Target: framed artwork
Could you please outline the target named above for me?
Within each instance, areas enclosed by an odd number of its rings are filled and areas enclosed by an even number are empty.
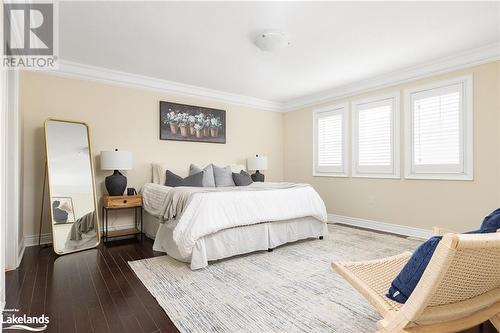
[[[51,200],[52,213],[53,219],[53,223],[57,224],[66,223],[70,223],[75,222],[74,209],[72,199],[71,197],[52,197]]]
[[[160,101],[160,140],[186,141],[195,142],[219,143],[226,144],[226,111],[217,109],[175,103]]]

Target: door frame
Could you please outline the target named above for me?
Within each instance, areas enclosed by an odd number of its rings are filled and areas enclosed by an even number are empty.
[[[19,111],[19,104],[18,100],[19,90],[19,70],[3,70],[2,81],[3,118],[1,132],[5,134],[2,137],[2,173],[4,181],[2,184],[4,211],[3,235],[9,235],[9,237],[4,237],[4,242],[1,248],[5,249],[4,270],[12,270],[17,268],[21,262],[24,251],[24,243],[22,235],[23,228],[22,221],[22,207],[21,205],[22,183],[21,128],[21,117]]]

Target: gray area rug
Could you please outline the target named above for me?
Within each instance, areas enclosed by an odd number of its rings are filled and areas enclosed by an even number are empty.
[[[413,249],[419,245],[419,241],[337,225],[329,225],[329,235],[323,240],[308,240],[281,246],[272,252],[258,252],[214,262],[204,269],[192,272],[186,264],[165,256],[129,262],[130,266],[181,332],[330,332],[355,333],[372,332],[376,331],[375,322],[381,318],[366,301],[336,273],[332,271],[330,264],[332,260],[365,260],[389,256]]]

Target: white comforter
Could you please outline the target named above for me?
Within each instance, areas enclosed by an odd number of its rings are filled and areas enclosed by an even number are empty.
[[[239,226],[311,216],[323,222],[327,222],[327,215],[325,206],[321,198],[311,186],[304,186],[288,188],[283,188],[283,183],[276,183],[276,189],[268,190],[272,183],[252,183],[252,191],[239,191],[207,192],[195,193],[181,216],[176,220],[166,222],[169,227],[173,228],[173,238],[182,256],[189,256],[198,239],[221,230]],[[150,214],[161,218],[165,218],[167,203],[165,199],[170,188],[165,186],[154,184],[145,184],[141,191],[144,199],[144,209]],[[262,187],[262,190],[255,190],[256,187]]]

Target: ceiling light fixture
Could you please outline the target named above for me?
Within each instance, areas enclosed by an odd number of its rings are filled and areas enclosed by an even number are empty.
[[[263,51],[271,52],[282,49],[286,47],[291,44],[291,43],[288,37],[285,33],[281,32],[273,31],[268,32],[263,32],[258,35],[254,41],[256,46]]]

